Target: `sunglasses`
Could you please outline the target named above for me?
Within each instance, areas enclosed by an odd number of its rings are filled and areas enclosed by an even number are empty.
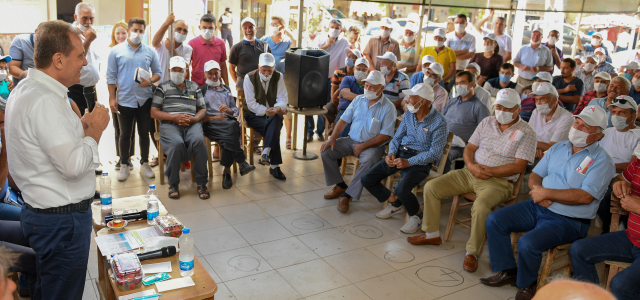
[[[630,102],[631,101],[624,99],[620,99],[616,98],[612,100],[612,103],[619,103],[623,105],[624,105]]]

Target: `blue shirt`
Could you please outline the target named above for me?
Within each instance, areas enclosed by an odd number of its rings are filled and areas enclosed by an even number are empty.
[[[630,91],[629,96],[633,98],[637,104],[640,103],[640,91],[636,91],[633,85],[632,84]]]
[[[403,146],[421,152],[416,155],[407,160],[411,166],[418,165],[424,165],[439,160],[442,155],[449,134],[446,119],[437,110],[432,107],[430,111],[423,120],[417,121],[416,115],[409,112],[405,112],[403,119],[398,129],[389,146],[389,153],[397,154],[399,146]]]
[[[486,82],[490,84],[490,86],[494,88],[499,90],[504,88],[500,85],[499,77],[495,77],[497,78],[488,79]],[[515,89],[517,85],[516,83],[509,81],[507,88]]]
[[[605,72],[611,74],[612,74],[617,77],[617,73],[614,66],[613,66],[609,63],[605,61],[605,62],[598,66],[595,70],[595,72]]]
[[[34,46],[33,33],[29,34],[22,34],[15,37],[12,42],[10,47],[9,54],[12,58],[12,60],[21,61],[20,69],[24,71],[28,70],[30,68],[35,68],[34,63]],[[13,77],[13,81],[16,86],[20,80],[16,77]]]
[[[136,68],[141,68],[145,70],[151,70],[151,73],[161,75],[162,73],[156,51],[153,48],[141,43],[135,51],[127,41],[113,47],[110,52],[108,57],[107,76],[107,84],[117,84],[118,89],[116,98],[118,104],[126,107],[135,108],[143,106],[146,101],[153,97],[152,86],[144,88],[139,86],[134,80],[134,76]]]
[[[570,141],[563,141],[555,144],[549,149],[532,171],[543,178],[542,185],[544,188],[561,190],[572,189],[582,189],[595,198],[590,204],[580,205],[567,205],[556,202],[554,202],[547,208],[551,211],[561,215],[576,218],[591,219],[595,218],[596,212],[611,180],[615,174],[615,167],[611,155],[597,142],[572,155],[572,145]],[[579,172],[577,171],[582,163],[587,158],[593,159],[593,163],[589,166],[585,172]]]
[[[397,114],[395,106],[384,95],[375,103],[369,107],[369,100],[363,95],[358,95],[352,102],[341,117],[341,120],[351,124],[349,136],[354,140],[358,142],[365,142],[375,137],[379,134],[383,134],[391,137],[394,135],[396,118]]]
[[[553,66],[553,57],[549,48],[545,46],[541,45],[534,49],[532,48],[531,44],[527,44],[522,46],[518,52],[513,60],[513,62],[522,64],[526,66],[533,67],[546,67]],[[536,72],[529,70],[527,71],[519,70],[519,76],[525,79],[531,80],[536,74]]]
[[[292,46],[292,41],[284,36],[284,33],[280,42],[276,43],[272,40],[272,36],[266,36],[261,39],[262,41],[266,42],[269,46],[274,57],[276,62],[275,70],[280,72],[284,74],[285,68],[284,70],[285,60],[284,62],[285,56],[285,52]]]
[[[474,132],[479,123],[486,117],[490,116],[491,114],[487,106],[474,95],[473,97],[463,102],[461,100],[460,96],[449,100],[442,112],[447,121],[449,131],[452,132],[466,142],[467,142]]]
[[[420,72],[415,72],[410,78],[410,86],[413,87],[417,84],[425,82],[424,81],[424,73]]]
[[[611,119],[611,114],[607,106],[606,107],[606,102],[607,98],[595,98],[597,99],[593,99],[589,104],[590,105],[592,105],[600,107],[604,109],[607,114],[608,120],[608,128],[613,126]]]
[[[364,85],[360,86],[354,76],[345,76],[342,81],[340,85],[338,90],[340,91],[345,88],[348,88],[353,93],[360,95],[364,94]],[[346,109],[351,104],[352,100],[348,100],[342,97],[341,93],[339,93],[339,101],[338,110]]]
[[[595,54],[595,49],[592,44],[587,44],[583,46],[583,48],[584,50],[580,52],[584,52],[584,54],[581,54],[585,57],[590,56]],[[612,60],[609,54],[609,52],[607,48],[603,45],[601,45],[601,49],[602,47],[605,51],[605,55],[606,55],[605,61],[608,63],[612,63]]]

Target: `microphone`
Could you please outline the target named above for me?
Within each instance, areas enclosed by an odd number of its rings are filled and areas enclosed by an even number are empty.
[[[143,253],[137,254],[139,260],[141,261],[151,259],[167,257],[172,256],[176,254],[176,247],[174,246],[168,246],[157,250]]]
[[[144,210],[142,211],[133,213],[123,214],[122,219],[125,220],[129,221],[141,219],[147,219],[147,212],[148,211]],[[113,215],[110,215],[105,217],[105,223],[107,223],[113,220]]]

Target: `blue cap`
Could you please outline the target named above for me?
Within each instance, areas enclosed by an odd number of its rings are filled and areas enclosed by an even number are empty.
[[[149,187],[151,189],[155,189],[155,184],[150,184]]]
[[[188,228],[183,228],[183,234],[189,234],[190,233],[190,229]]]
[[[108,174],[108,172],[103,172],[102,174],[103,176],[107,176]]]
[[[4,55],[6,56],[0,56],[0,61],[4,60],[6,63],[10,63],[8,62],[12,61],[12,57],[8,55]]]

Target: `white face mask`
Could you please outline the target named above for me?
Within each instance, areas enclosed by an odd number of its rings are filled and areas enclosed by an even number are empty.
[[[571,143],[575,146],[580,148],[588,146],[587,139],[589,135],[589,134],[582,131],[576,129],[572,127],[569,132],[569,139]]]
[[[418,106],[417,108],[413,105],[409,103],[407,103],[407,110],[411,113],[413,114],[417,113],[419,109],[422,105]],[[422,100],[419,101],[422,102]]]
[[[214,87],[220,86],[220,80],[214,81],[213,81],[209,79],[207,79],[206,82],[207,85]]]
[[[276,35],[280,34],[280,32],[279,27],[271,27],[271,34],[272,36],[276,36]]]
[[[329,29],[329,36],[335,39],[336,38],[339,36],[340,32],[340,31],[341,30],[337,29],[331,28],[333,29]]]
[[[409,36],[405,35],[404,38],[405,42],[407,43],[411,43],[415,40],[415,36]]]
[[[136,45],[141,43],[142,38],[143,34],[139,33],[131,32],[130,35],[129,39],[131,42],[132,43]]]
[[[538,45],[542,42],[540,41],[536,41],[538,42],[531,41],[531,44],[534,45]]]
[[[243,39],[244,40],[249,41],[247,42],[252,42],[256,40],[255,35],[250,39],[245,36]]]
[[[596,92],[601,93],[606,91],[608,87],[606,84],[602,83],[594,83],[594,87],[596,91]]]
[[[583,64],[583,69],[587,72],[591,72],[595,69],[595,65],[591,63],[587,63]]]
[[[536,105],[536,110],[537,108],[538,112],[544,115],[545,115],[549,114],[552,110],[552,109],[549,104],[550,103],[546,103],[548,104]]]
[[[388,38],[390,35],[390,30],[381,30],[381,36],[384,38]]]
[[[432,78],[427,76],[424,76],[424,83],[432,87],[434,86],[435,82],[436,81]]]
[[[183,43],[186,39],[187,37],[188,36],[177,32],[174,33],[174,38],[175,42],[179,43]]]
[[[265,81],[269,81],[271,79],[272,75],[267,76],[261,73],[259,73],[259,75],[261,79],[261,80]]]
[[[510,123],[514,121],[512,112],[508,112],[499,110],[495,110],[496,118],[499,123],[503,125],[509,124]]]
[[[365,89],[364,92],[364,96],[369,100],[373,100],[377,98],[378,98],[377,92],[372,91]]]
[[[492,45],[487,45],[489,46],[484,46],[484,52],[493,52],[494,50],[494,46]]]
[[[606,60],[606,56],[602,54],[595,56],[598,58],[598,62],[601,63],[605,61]]]
[[[468,89],[468,85],[456,85],[456,92],[457,96],[464,97],[470,92]]]
[[[444,46],[444,41],[436,41],[436,44],[438,48],[440,48]]]
[[[616,115],[612,115],[611,117],[611,121],[613,125],[616,129],[621,130],[625,129],[629,124],[627,124],[627,118],[618,116]]]
[[[354,76],[356,80],[361,81],[367,78],[367,72],[363,71],[359,71],[357,70],[355,71],[354,72]]]
[[[591,44],[595,46],[599,46],[601,44],[601,40],[597,38],[592,38],[591,40]]]
[[[83,33],[86,33],[91,27],[90,23],[89,25],[88,23],[85,27],[85,25],[77,24],[78,29]]]
[[[184,83],[185,78],[185,74],[181,72],[170,72],[170,78],[172,82],[176,85],[180,85],[180,84]]]
[[[632,83],[635,88],[640,88],[640,79],[636,78],[632,78]]]
[[[203,39],[208,40],[212,39],[212,38],[214,35],[214,30],[210,29],[203,29],[201,32]]]
[[[548,44],[553,45],[555,45],[557,41],[557,38],[552,36],[553,37],[549,37],[548,40]]]
[[[391,70],[386,66],[384,66],[380,68],[380,72],[384,75],[386,76],[390,74],[391,72]]]
[[[6,70],[0,70],[0,81],[4,81],[8,76],[8,74]]]
[[[455,31],[458,33],[464,33],[465,31],[466,24],[455,24]]]

